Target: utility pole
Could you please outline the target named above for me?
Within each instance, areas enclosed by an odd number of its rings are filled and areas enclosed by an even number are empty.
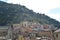
[[[11,39],[13,40],[14,39],[13,30],[13,26],[12,24],[10,28],[11,32]]]

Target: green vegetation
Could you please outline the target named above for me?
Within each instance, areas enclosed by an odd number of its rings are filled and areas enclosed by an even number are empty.
[[[29,21],[34,22],[38,22],[42,24],[51,24],[55,26],[55,27],[59,27],[60,29],[60,22],[59,22],[56,20],[51,18],[44,14],[36,13],[31,10],[28,9],[24,6],[16,4],[10,4],[0,1],[0,25],[5,25],[15,23],[19,23],[23,21]]]

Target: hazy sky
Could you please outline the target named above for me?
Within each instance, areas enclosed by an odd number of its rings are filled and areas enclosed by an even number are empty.
[[[31,9],[36,12],[43,13],[44,13],[52,18],[53,18],[60,21],[60,0],[2,0],[8,2],[9,3],[20,4],[25,6],[30,9]]]

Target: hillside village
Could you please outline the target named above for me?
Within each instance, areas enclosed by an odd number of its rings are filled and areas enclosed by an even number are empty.
[[[22,5],[14,4],[7,3],[2,1],[0,1],[0,40],[60,40],[60,28],[59,30],[60,26],[60,22],[55,19],[51,18],[43,13],[37,13],[30,9],[29,9],[26,7]]]
[[[52,25],[43,24],[43,25],[37,22],[33,22],[24,21],[24,22],[19,23],[21,24],[14,24],[6,26],[4,26],[0,27],[0,40],[60,40],[60,29],[57,28]]]

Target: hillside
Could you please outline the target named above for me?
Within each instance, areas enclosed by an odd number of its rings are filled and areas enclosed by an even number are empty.
[[[0,24],[1,26],[4,25],[15,23],[19,23],[23,21],[29,21],[34,22],[38,22],[42,24],[51,24],[55,26],[55,27],[59,27],[60,29],[60,23],[56,20],[51,18],[44,14],[34,12],[31,10],[30,10],[24,6],[16,4],[10,4],[0,1]]]

